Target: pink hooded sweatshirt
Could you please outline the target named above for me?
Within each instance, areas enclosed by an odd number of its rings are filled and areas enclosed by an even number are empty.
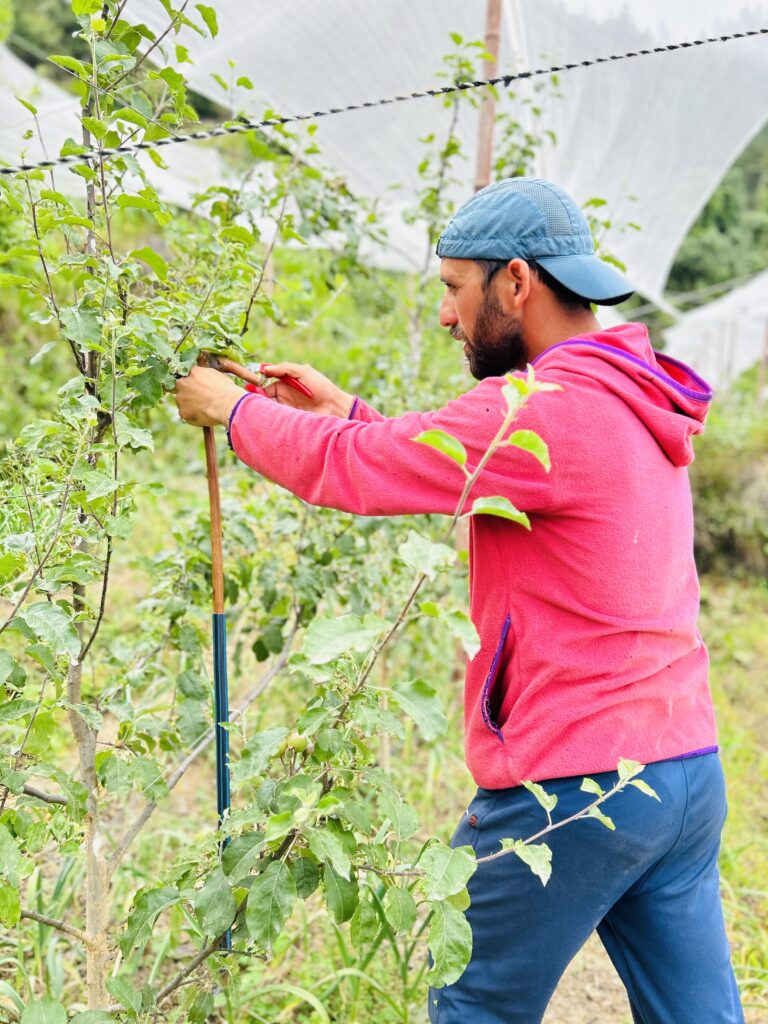
[[[630,323],[553,345],[534,360],[537,379],[559,384],[563,391],[535,394],[517,416],[514,427],[534,430],[548,442],[553,467],[549,473],[527,452],[508,446],[495,452],[469,498],[501,494],[529,515],[532,531],[496,516],[479,515],[470,519],[470,609],[482,648],[467,665],[465,689],[465,747],[468,766],[478,786],[494,789],[545,779],[614,770],[622,756],[646,763],[716,750],[716,732],[708,682],[708,654],[697,628],[699,590],[693,555],[693,514],[687,468],[693,458],[691,436],[701,432],[712,394],[707,384],[686,366],[652,350],[644,325]],[[464,480],[458,467],[434,450],[411,440],[425,429],[444,429],[465,444],[470,471],[484,454],[504,415],[503,378],[489,378],[438,411],[385,418],[358,400],[348,420],[299,411],[251,393],[234,408],[228,429],[232,450],[248,465],[310,503],[370,516],[454,512]]]

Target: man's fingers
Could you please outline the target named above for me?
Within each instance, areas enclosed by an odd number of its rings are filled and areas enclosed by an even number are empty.
[[[259,369],[268,376],[280,378],[286,376],[300,377],[302,373],[306,373],[308,368],[306,365],[289,362],[282,362],[277,364],[267,363],[261,363]]]

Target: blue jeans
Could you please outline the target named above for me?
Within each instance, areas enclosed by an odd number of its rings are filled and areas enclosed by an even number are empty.
[[[544,838],[552,850],[552,875],[546,887],[513,853],[479,866],[469,885],[471,905],[466,913],[474,935],[471,963],[456,984],[428,992],[431,1024],[538,1024],[564,970],[595,928],[626,988],[635,1024],[744,1024],[723,923],[717,865],[720,834],[726,815],[725,786],[718,754],[712,753],[691,758],[650,764],[640,776],[658,793],[660,803],[630,786],[601,805],[617,826],[613,832],[595,819],[574,821]],[[479,790],[453,836],[452,846],[471,845],[479,858],[498,851],[501,838],[528,838],[546,826],[546,814],[527,789]],[[571,816],[596,798],[580,789],[581,777],[550,780],[542,786],[559,799],[553,815],[555,822]],[[606,791],[616,782],[615,772],[592,776]]]

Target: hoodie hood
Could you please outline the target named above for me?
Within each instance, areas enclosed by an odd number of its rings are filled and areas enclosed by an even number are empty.
[[[651,433],[672,463],[680,467],[689,465],[694,457],[691,437],[702,432],[712,398],[711,387],[687,365],[652,349],[646,327],[638,323],[628,323],[554,344],[531,362],[539,370],[563,369],[570,373],[583,374],[597,380],[622,398]]]

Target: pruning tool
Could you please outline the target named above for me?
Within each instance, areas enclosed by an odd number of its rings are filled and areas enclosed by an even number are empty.
[[[203,427],[209,499],[213,597],[212,630],[214,692],[214,715],[218,825],[220,829],[230,806],[230,785],[228,728],[229,716],[223,562],[221,507],[214,431],[212,427]],[[241,365],[228,358],[203,352],[198,359],[198,364],[236,376],[245,382],[246,390],[257,391],[266,385],[271,378],[263,369],[267,364],[260,364],[255,371]],[[296,378],[288,376],[279,379],[307,397],[313,398],[312,391]],[[220,948],[225,951],[232,951],[231,927],[221,937]],[[225,839],[219,848],[221,854],[230,840]]]

